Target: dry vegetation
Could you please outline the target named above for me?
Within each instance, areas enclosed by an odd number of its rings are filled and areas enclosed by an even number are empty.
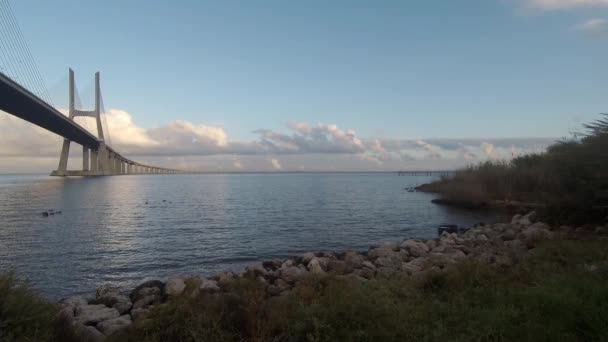
[[[482,204],[498,200],[503,201],[517,201],[544,207],[545,219],[550,222],[576,221],[585,223],[593,219],[601,220],[606,217],[608,205],[608,114],[603,114],[602,118],[585,126],[586,134],[580,134],[581,138],[574,138],[557,142],[549,147],[545,153],[520,156],[510,162],[500,161],[489,161],[457,171],[453,176],[443,178],[435,182],[421,186],[419,190],[439,193],[449,200]]]

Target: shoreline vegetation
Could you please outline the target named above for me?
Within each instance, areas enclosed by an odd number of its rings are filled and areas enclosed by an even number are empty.
[[[535,209],[547,222],[556,224],[565,223],[579,224],[604,221],[608,214],[608,114],[602,114],[600,119],[584,125],[585,132],[576,134],[570,138],[559,141],[549,146],[546,152],[519,156],[509,161],[494,160],[467,167],[433,182],[416,187],[418,191],[437,193],[441,196],[434,203],[470,208],[509,208],[517,211]]]
[[[461,234],[445,232],[436,239],[387,242],[363,252],[352,251],[307,253],[283,259],[276,259],[249,266],[237,273],[226,272],[207,278],[195,276],[174,277],[165,282],[157,280],[148,281],[129,291],[102,285],[92,297],[75,296],[64,299],[57,304],[46,301],[10,274],[0,276],[0,340],[5,341],[487,341],[522,340],[599,341],[608,339],[608,240],[608,225],[564,226],[549,225],[539,221],[535,211],[524,215],[515,215],[511,222],[476,226]]]

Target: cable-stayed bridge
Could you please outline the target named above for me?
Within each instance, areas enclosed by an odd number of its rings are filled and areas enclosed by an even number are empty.
[[[68,116],[63,114],[53,106],[51,98],[13,14],[8,0],[0,0],[0,110],[18,117],[63,137],[58,166],[50,175],[57,176],[94,176],[136,174],[153,174],[186,173],[185,171],[148,165],[135,161],[124,156],[110,146],[105,139],[102,121],[104,113],[101,92],[99,71],[95,75],[95,104],[93,110],[84,110],[77,105],[78,96],[76,90],[73,71],[69,69],[69,91]],[[71,142],[82,145],[82,170],[68,170],[68,160]],[[77,117],[90,117],[95,119],[97,135],[96,136],[73,120]],[[106,135],[110,133],[106,124]]]

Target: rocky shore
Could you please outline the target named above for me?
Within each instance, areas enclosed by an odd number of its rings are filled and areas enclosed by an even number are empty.
[[[311,252],[283,259],[274,259],[251,265],[238,272],[224,272],[211,277],[174,277],[165,282],[154,280],[143,283],[131,291],[105,286],[98,288],[94,298],[87,299],[81,296],[74,296],[61,300],[62,310],[60,314],[74,326],[78,334],[91,341],[102,341],[108,336],[138,321],[144,320],[152,308],[184,295],[188,287],[188,295],[194,295],[199,292],[216,293],[231,291],[232,285],[240,278],[255,280],[264,286],[267,298],[286,295],[297,284],[307,278],[331,276],[359,282],[365,282],[392,276],[417,276],[430,272],[440,272],[459,262],[470,260],[502,267],[509,267],[519,262],[533,252],[539,241],[567,236],[581,229],[566,226],[552,227],[542,222],[537,222],[535,211],[525,215],[515,215],[511,222],[488,225],[478,225],[461,234],[443,232],[437,239],[423,240],[410,239],[399,242],[386,242],[378,246],[370,247],[368,251],[320,252]],[[593,229],[601,231],[608,230],[608,226],[601,226]]]

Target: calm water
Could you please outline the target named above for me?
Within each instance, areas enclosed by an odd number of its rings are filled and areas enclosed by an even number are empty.
[[[488,214],[449,209],[431,204],[432,195],[408,192],[403,188],[427,182],[431,178],[377,174],[220,174],[198,175],[151,175],[85,178],[55,178],[44,176],[0,175],[0,270],[14,269],[49,297],[55,299],[75,293],[89,293],[101,284],[108,283],[127,288],[151,278],[163,278],[176,274],[211,274],[224,270],[236,270],[252,262],[309,251],[354,249],[365,249],[371,244],[408,237],[427,238],[436,236],[436,227],[443,222],[470,225],[480,221],[488,222],[500,219]],[[41,212],[49,209],[62,210],[62,215],[43,217]]]

